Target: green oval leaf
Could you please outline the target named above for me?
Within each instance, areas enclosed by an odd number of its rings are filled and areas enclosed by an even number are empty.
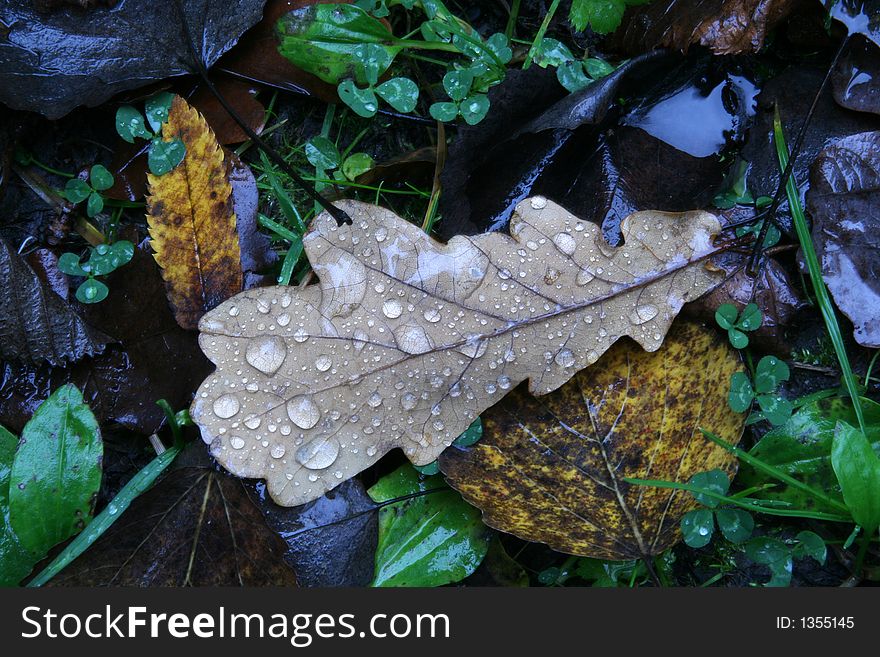
[[[708,509],[698,509],[687,513],[683,516],[680,524],[683,537],[685,542],[689,547],[696,548],[702,548],[710,543],[714,529],[714,520],[712,511]]]
[[[354,82],[350,80],[345,80],[339,84],[337,89],[339,97],[358,115],[367,118],[374,116],[378,109],[378,100],[372,88],[368,88],[362,89],[356,86]]]
[[[389,79],[375,88],[375,93],[384,100],[397,111],[403,113],[407,113],[412,112],[415,108],[418,100],[419,92],[418,87],[415,82],[407,78],[401,77]]]
[[[747,375],[742,372],[736,372],[731,376],[730,385],[730,389],[728,399],[731,409],[737,412],[744,412],[750,409],[754,396],[754,392],[750,381]]]
[[[9,516],[9,486],[14,456],[19,442],[18,438],[0,425],[0,587],[9,587],[16,586],[32,570],[35,560],[21,545],[11,526]]]
[[[103,300],[108,296],[109,290],[105,284],[93,278],[89,278],[80,285],[76,292],[76,298],[82,303],[87,304],[98,303]]]
[[[87,199],[92,192],[91,187],[84,181],[78,178],[74,178],[67,181],[64,191],[64,197],[71,203],[77,204]]]
[[[357,177],[370,170],[374,164],[373,158],[368,153],[354,153],[345,159],[341,166],[342,173],[347,180],[354,181]]]
[[[481,94],[476,94],[464,100],[460,105],[459,110],[466,123],[470,125],[474,125],[480,122],[486,115],[490,106],[490,102],[488,96]]]
[[[856,428],[842,421],[838,421],[835,428],[831,454],[831,461],[846,504],[855,520],[867,534],[874,534],[880,525],[880,460],[865,435]]]
[[[9,500],[11,525],[23,547],[40,558],[53,546],[79,532],[90,521],[95,498],[101,483],[103,447],[98,423],[75,386],[68,384],[58,389],[39,407],[23,430],[21,442],[15,456],[10,477]]]
[[[382,587],[403,586],[439,586],[459,581],[473,572],[479,565],[487,552],[491,533],[480,520],[480,512],[464,501],[458,493],[447,487],[441,476],[422,478],[411,465],[407,464],[383,478],[367,492],[375,502],[380,502],[396,497],[439,488],[443,490],[397,503],[381,509],[379,513],[379,540],[376,553],[376,569],[372,586]]]
[[[787,364],[774,356],[765,356],[758,363],[755,374],[755,381],[754,388],[757,393],[769,393],[775,390],[781,382],[789,380],[790,372]]]
[[[86,212],[89,217],[94,217],[103,210],[104,201],[100,194],[93,192],[89,195],[86,207]]]
[[[454,121],[460,111],[456,103],[448,102],[439,102],[431,105],[429,109],[430,115],[436,120],[442,122],[449,122]]]
[[[114,181],[114,177],[107,168],[97,163],[96,165],[92,166],[90,172],[90,183],[93,189],[99,191],[103,191],[112,187]]]
[[[164,141],[156,137],[152,142],[148,155],[148,164],[150,172],[156,175],[163,175],[178,166],[185,156],[186,150],[184,143],[178,138],[168,141]]]
[[[118,134],[127,142],[133,143],[135,137],[147,139],[153,136],[147,129],[143,115],[133,107],[129,105],[125,105],[118,109],[115,118],[115,126]]]
[[[341,156],[335,144],[328,138],[322,135],[318,135],[309,140],[305,146],[305,152],[307,160],[318,169],[326,171],[336,169],[340,164]]]
[[[755,524],[753,516],[746,509],[728,508],[716,510],[716,518],[719,528],[726,539],[733,543],[742,543],[750,538],[753,532]]]
[[[174,95],[169,92],[161,92],[148,99],[145,103],[145,111],[148,122],[156,135],[160,134],[162,126],[168,119],[169,114]]]
[[[728,330],[734,327],[737,321],[738,311],[735,305],[730,303],[725,303],[718,307],[715,314],[715,318],[718,325],[723,329]]]
[[[726,495],[730,485],[728,475],[723,471],[719,469],[716,469],[705,472],[696,473],[688,482],[693,486],[709,491],[718,495]],[[693,492],[692,495],[697,501],[705,506],[712,508],[716,507],[719,502],[716,498],[699,493]]]
[[[66,274],[74,276],[87,276],[88,274],[82,267],[80,263],[80,257],[73,253],[68,252],[61,255],[58,260],[58,269]]]
[[[470,91],[474,80],[474,76],[472,72],[468,70],[455,70],[445,74],[443,78],[443,87],[451,99],[457,103],[465,99]]]

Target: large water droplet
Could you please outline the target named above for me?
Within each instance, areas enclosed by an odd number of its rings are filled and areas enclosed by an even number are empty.
[[[307,332],[306,332],[304,328],[300,327],[293,334],[293,338],[296,342],[301,343],[305,342],[309,336]]]
[[[359,352],[364,348],[369,340],[369,335],[364,331],[360,329],[356,329],[352,334],[353,340],[353,345],[355,350]]]
[[[565,232],[560,232],[553,237],[553,240],[559,250],[566,255],[571,255],[575,252],[577,244],[575,239],[569,234]]]
[[[482,338],[478,336],[473,336],[463,345],[457,350],[461,353],[471,358],[475,359],[481,357],[486,351],[488,347],[488,339]]]
[[[533,209],[539,210],[545,208],[547,205],[547,199],[542,196],[536,196],[531,198],[530,204]]]
[[[431,323],[435,323],[441,320],[441,312],[437,308],[431,307],[424,311],[423,315],[425,320]]]
[[[408,411],[414,409],[417,404],[417,398],[414,394],[410,393],[405,393],[401,398],[401,405],[403,409]]]
[[[387,239],[388,233],[387,229],[383,226],[379,226],[374,232],[374,236],[377,242],[383,242]]]
[[[225,394],[214,400],[213,409],[215,415],[222,419],[227,419],[232,417],[238,413],[240,409],[240,403],[237,397],[232,394]]]
[[[277,336],[263,336],[252,339],[248,344],[245,356],[248,363],[258,370],[272,376],[282,365],[287,353],[287,349],[283,339]]]
[[[383,397],[378,393],[380,392],[376,391],[368,398],[367,402],[370,407],[375,408],[379,407],[383,402]]]
[[[651,320],[657,316],[660,310],[655,306],[651,304],[644,304],[638,306],[629,316],[630,321],[634,324],[637,325],[643,324]]]
[[[585,285],[591,282],[595,277],[593,273],[585,269],[581,269],[578,273],[576,279],[576,283],[581,286]]]
[[[332,365],[332,358],[325,354],[323,354],[318,356],[315,360],[315,366],[318,371],[323,372],[329,370]]]
[[[335,462],[339,453],[340,447],[338,440],[331,436],[326,437],[319,437],[305,444],[298,449],[295,455],[295,460],[305,467],[309,469],[315,470],[327,468]]]
[[[261,422],[261,418],[256,415],[251,415],[246,417],[244,421],[244,425],[251,430],[256,429],[260,426]]]
[[[403,311],[403,306],[400,300],[396,299],[388,299],[383,303],[382,310],[383,314],[390,319],[399,318]]]
[[[278,459],[282,458],[285,455],[286,449],[284,445],[279,443],[275,443],[270,450],[270,454],[273,458]]]
[[[237,436],[230,437],[230,446],[234,449],[238,450],[244,448],[245,442],[242,438]]]
[[[573,353],[568,349],[562,349],[555,355],[554,360],[560,367],[567,368],[572,367],[575,363],[575,358]]]
[[[306,395],[298,395],[287,402],[287,413],[292,422],[300,428],[305,430],[313,428],[318,422],[321,416],[319,408],[310,396]]]
[[[393,333],[398,347],[403,351],[410,354],[421,354],[430,351],[432,346],[430,340],[423,327],[416,325],[401,325],[395,329]]]
[[[285,327],[289,324],[290,320],[290,315],[287,313],[283,313],[277,317],[277,322],[280,327]]]

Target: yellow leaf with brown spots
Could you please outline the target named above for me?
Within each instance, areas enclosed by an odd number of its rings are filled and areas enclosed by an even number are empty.
[[[163,133],[164,140],[181,139],[186,147],[186,155],[180,164],[169,172],[160,176],[148,174],[149,194],[147,198],[148,222],[154,257],[161,268],[168,298],[179,325],[186,329],[196,329],[203,314],[242,290],[242,277],[239,242],[231,195],[232,190],[223,153],[212,131],[200,114],[180,97],[175,95]]]
[[[733,373],[742,369],[736,354],[717,334],[692,323],[675,323],[659,351],[647,352],[630,340],[617,342],[596,365],[579,373],[557,391],[536,398],[521,387],[483,414],[484,435],[480,442],[469,448],[450,448],[440,456],[440,466],[450,484],[481,511],[486,524],[530,541],[542,542],[561,552],[603,559],[626,560],[656,555],[681,540],[679,525],[683,515],[698,505],[690,494],[683,491],[626,484],[624,477],[684,482],[696,473],[719,468],[732,475],[736,469],[736,458],[704,438],[698,428],[706,427],[733,444],[739,441],[744,425],[744,415],[732,412],[727,403],[727,383]]]

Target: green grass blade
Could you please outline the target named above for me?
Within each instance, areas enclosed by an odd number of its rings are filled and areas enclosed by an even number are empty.
[[[847,355],[842,335],[832,303],[823,279],[820,265],[815,251],[795,180],[792,175],[787,182],[786,191],[797,234],[810,276],[815,296],[832,343],[842,372],[845,386],[851,398],[861,431],[865,433],[865,425],[859,397],[858,385]],[[778,109],[774,119],[774,137],[780,168],[783,172],[788,164],[789,152],[786,144]]]
[[[132,478],[103,510],[86,527],[50,564],[28,583],[27,587],[38,587],[47,583],[100,538],[130,505],[132,501],[149,488],[180,452],[180,445],[174,445],[159,455]]]

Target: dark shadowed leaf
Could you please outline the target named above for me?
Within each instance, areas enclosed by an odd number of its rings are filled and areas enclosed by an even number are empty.
[[[532,397],[520,388],[483,414],[484,436],[473,448],[450,448],[440,456],[440,466],[447,479],[470,502],[481,509],[485,523],[528,540],[544,542],[559,551],[605,559],[623,560],[656,555],[680,540],[679,521],[698,504],[689,493],[627,484],[623,479],[631,477],[686,482],[692,475],[718,468],[729,474],[735,470],[736,462],[729,454],[703,440],[699,426],[718,427],[721,433],[735,443],[741,434],[744,418],[728,409],[722,382],[741,366],[726,340],[694,324],[677,323],[657,352],[645,352],[628,342],[617,343],[595,366],[583,371],[558,390],[543,397]]]
[[[13,108],[39,112],[52,119],[59,118],[81,104],[96,106],[120,91],[136,88],[155,80],[190,73],[193,69],[189,47],[184,38],[174,0],[127,0],[110,7],[96,7],[87,12],[71,7],[45,14],[35,11],[30,0],[10,0],[4,4],[3,22],[9,27],[0,50],[0,100]],[[200,57],[209,67],[235,43],[239,36],[260,19],[264,0],[239,0],[232,11],[226,0],[184,0],[183,5],[196,43],[201,45]]]
[[[52,585],[113,586],[291,586],[295,584],[294,572],[283,560],[284,544],[267,526],[261,514],[248,498],[244,482],[214,470],[200,445],[192,444],[178,459],[173,468],[150,490],[135,500],[118,521],[87,551],[52,581]]]
[[[812,233],[813,241],[822,269],[823,278],[837,305],[853,322],[855,340],[866,347],[880,348],[880,214],[877,210],[880,205],[880,132],[867,132],[832,141],[820,154],[812,168],[811,188],[807,196],[810,213],[814,221]]]
[[[252,500],[264,516],[267,524],[286,544],[284,559],[296,571],[298,584],[305,587],[365,586],[373,579],[374,559],[377,542],[377,513],[360,513],[376,508],[375,503],[368,497],[360,480],[352,479],[312,502],[298,507],[282,507],[273,503],[266,493],[263,484],[257,484]]]
[[[835,70],[831,81],[835,100],[844,107],[859,111],[880,114],[880,52],[878,46],[863,39],[855,38],[851,44],[845,55]]]
[[[4,241],[0,238],[0,358],[29,363],[47,362],[54,365],[58,365],[100,352],[108,341],[107,337],[91,327],[66,303],[41,281],[35,270]]]

